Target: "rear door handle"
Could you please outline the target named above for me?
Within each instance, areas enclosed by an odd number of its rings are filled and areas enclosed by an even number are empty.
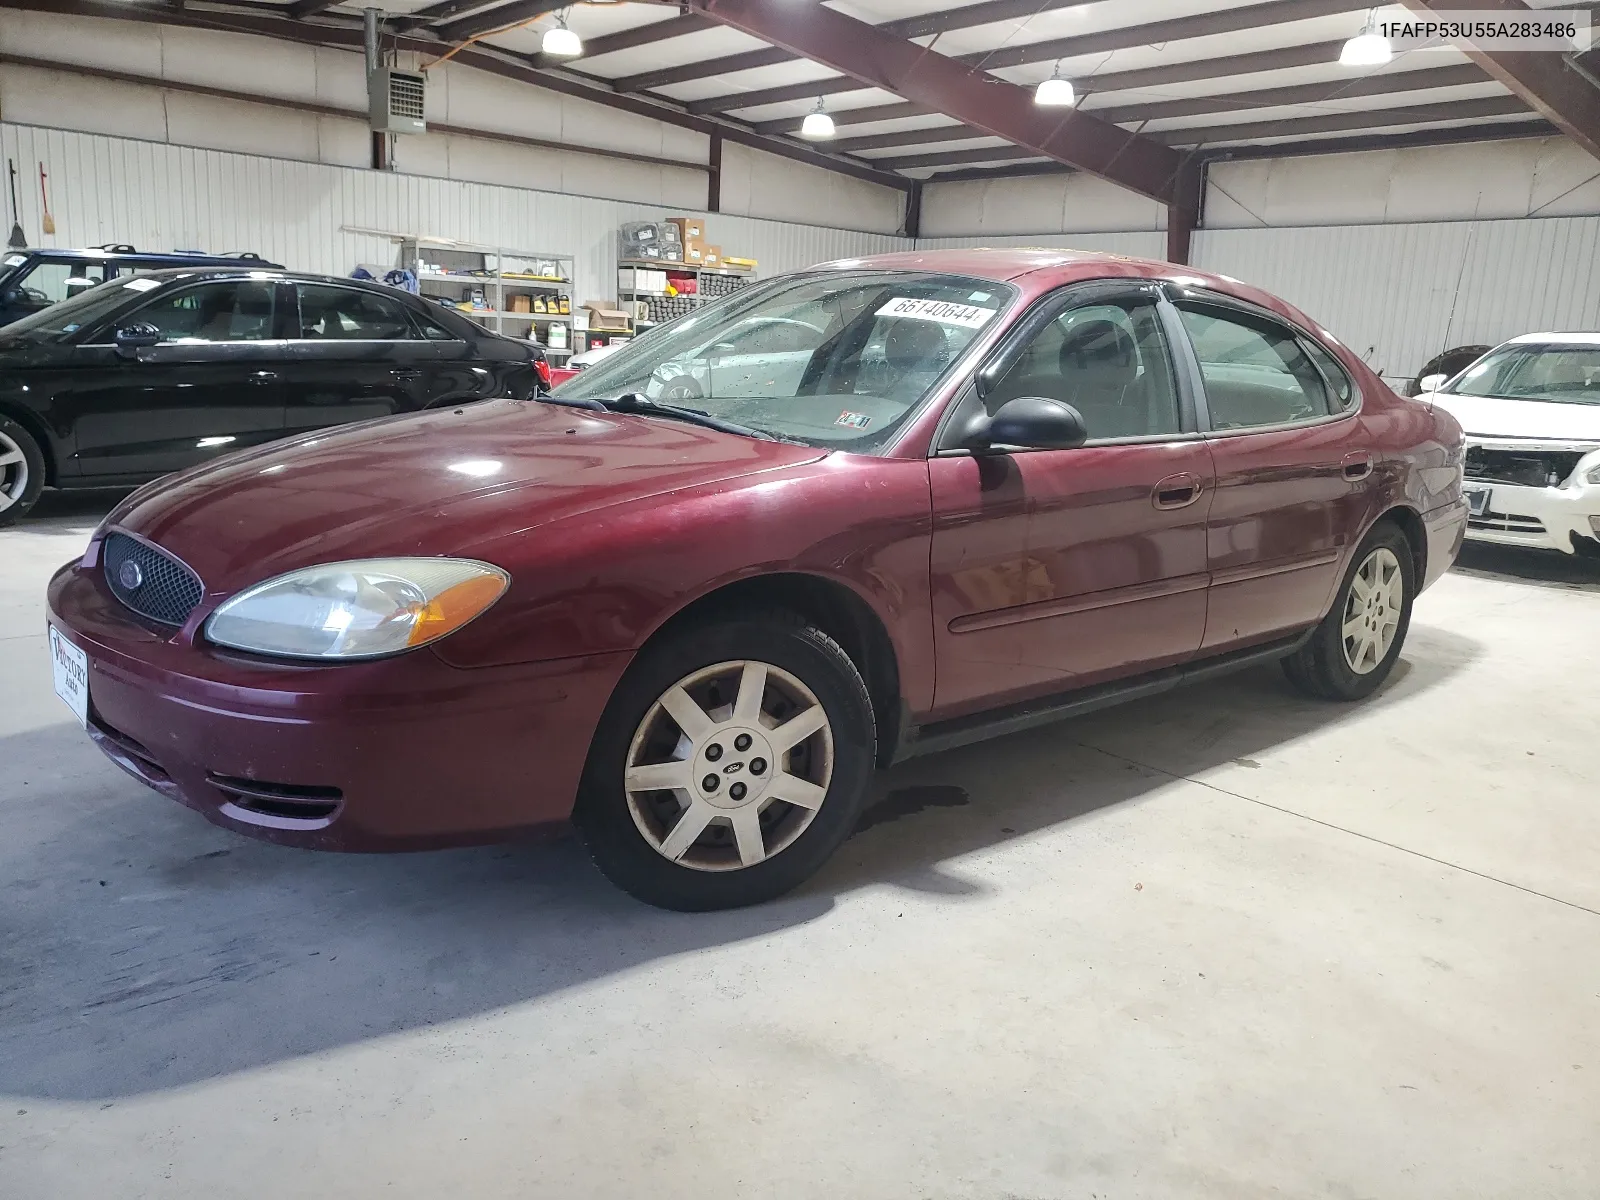
[[[277,383],[280,377],[275,371],[259,370],[250,374],[247,381],[253,385],[267,385]]]
[[[1357,481],[1367,478],[1373,471],[1373,458],[1371,453],[1364,452],[1355,452],[1345,455],[1342,461],[1342,474],[1348,480]]]
[[[1198,499],[1203,489],[1203,483],[1199,477],[1189,472],[1183,472],[1163,478],[1153,488],[1151,496],[1152,504],[1159,509],[1178,509],[1193,503]]]
[[[422,372],[416,369],[395,369],[391,373],[394,378],[405,380],[412,380],[421,378]]]

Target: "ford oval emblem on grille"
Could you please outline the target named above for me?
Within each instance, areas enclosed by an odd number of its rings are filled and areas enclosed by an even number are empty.
[[[125,590],[131,592],[137,590],[144,581],[143,571],[137,562],[130,560],[125,560],[121,565],[118,571],[118,581]]]

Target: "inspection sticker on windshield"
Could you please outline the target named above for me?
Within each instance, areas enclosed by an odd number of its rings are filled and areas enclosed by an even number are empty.
[[[965,304],[914,298],[896,298],[889,301],[876,312],[876,316],[916,319],[976,329],[980,328],[996,315],[997,310]]]
[[[840,426],[858,429],[865,429],[871,424],[871,417],[867,414],[845,410],[839,416],[834,423]]]

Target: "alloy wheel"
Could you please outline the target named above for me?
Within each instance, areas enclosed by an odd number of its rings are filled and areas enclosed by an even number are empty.
[[[1366,557],[1352,578],[1345,602],[1341,631],[1344,656],[1348,666],[1357,675],[1368,675],[1385,660],[1393,643],[1404,608],[1404,578],[1399,561],[1390,549],[1381,546]]]
[[[28,459],[21,446],[4,433],[0,431],[0,511],[6,510],[21,500],[28,490],[30,479]]]
[[[667,860],[698,871],[731,871],[752,867],[786,850],[810,826],[825,800],[833,771],[834,743],[828,716],[815,694],[799,678],[773,665],[752,659],[715,663],[684,677],[665,691],[646,712],[631,741],[624,771],[624,787],[632,819],[648,843]]]

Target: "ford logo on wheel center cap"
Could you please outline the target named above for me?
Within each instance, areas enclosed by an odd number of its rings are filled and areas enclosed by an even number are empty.
[[[138,589],[143,583],[143,573],[138,563],[129,560],[123,562],[118,570],[118,580],[124,589],[131,592]]]

